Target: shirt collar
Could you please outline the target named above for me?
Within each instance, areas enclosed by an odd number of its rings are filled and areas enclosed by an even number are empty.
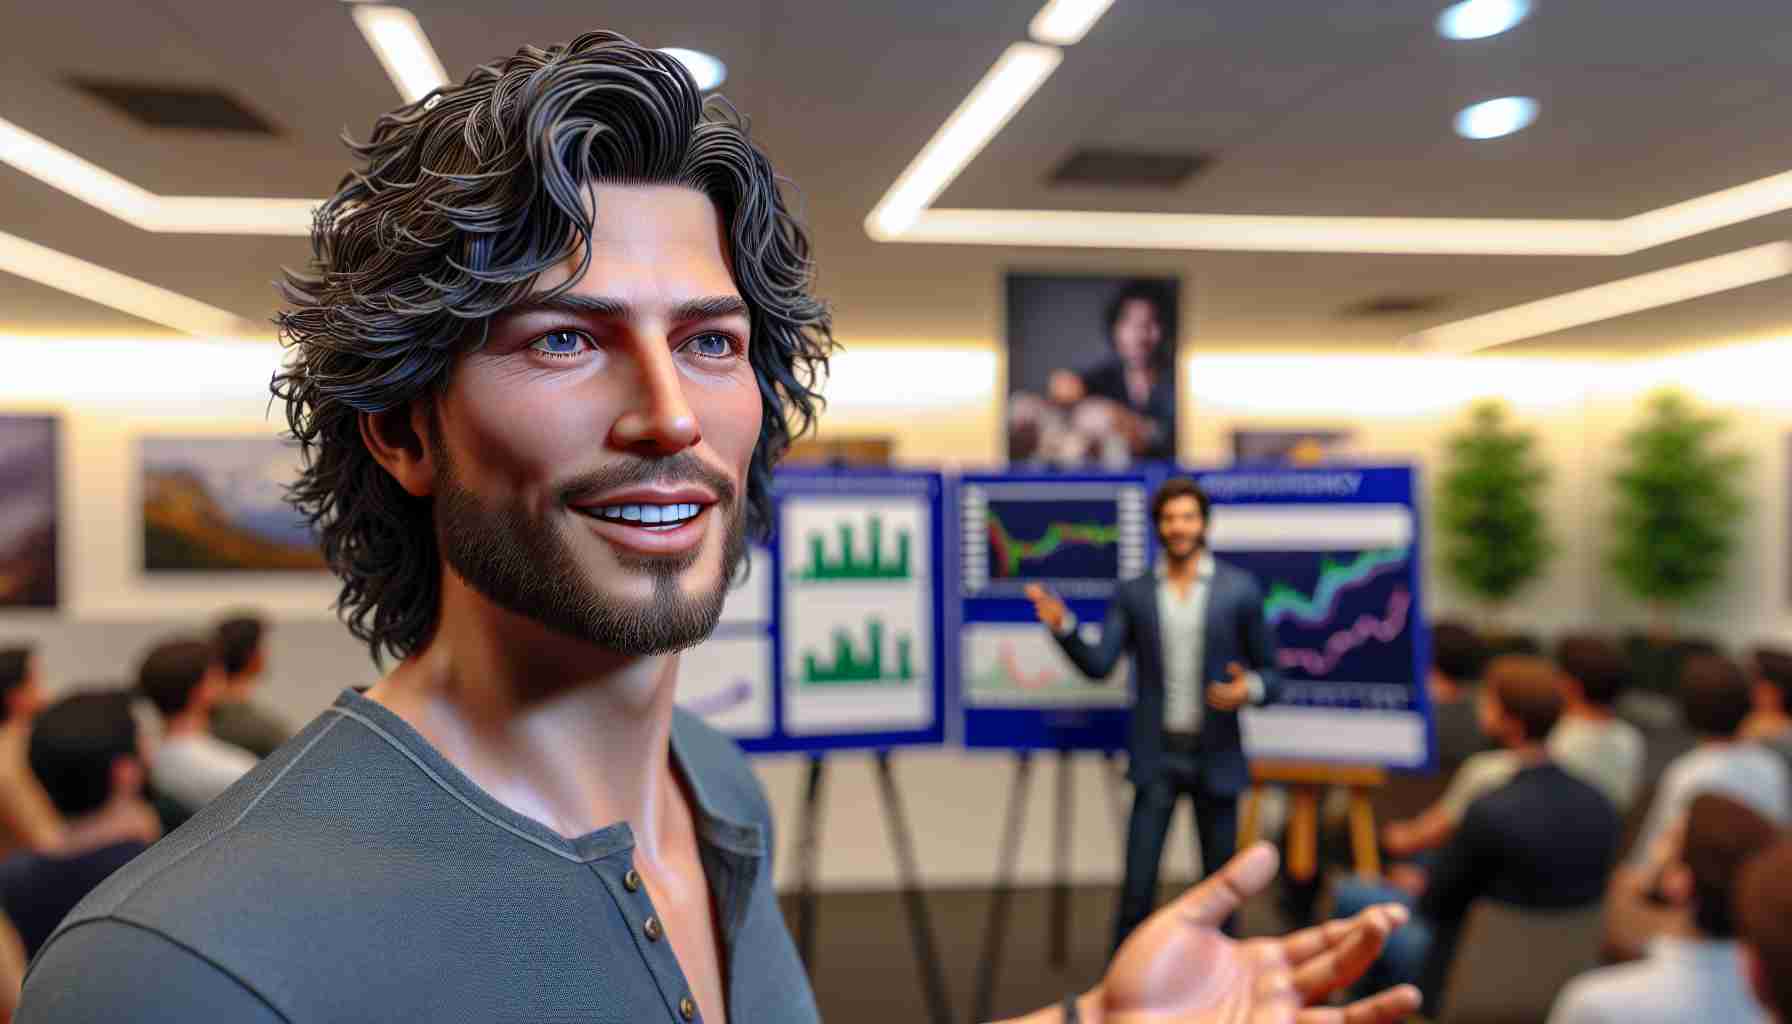
[[[1731,940],[1719,940],[1689,936],[1665,935],[1653,939],[1647,948],[1652,959],[1693,961],[1702,965],[1715,966],[1728,964],[1738,957],[1738,944]]]
[[[1216,561],[1211,551],[1204,549],[1197,559],[1196,564],[1196,578],[1201,581],[1207,581],[1213,576],[1216,570]],[[1167,576],[1167,562],[1159,558],[1154,567],[1154,575],[1161,580]]]

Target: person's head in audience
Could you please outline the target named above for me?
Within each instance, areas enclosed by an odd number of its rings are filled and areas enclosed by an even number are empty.
[[[1481,641],[1472,629],[1458,622],[1440,620],[1431,625],[1431,661],[1428,684],[1433,701],[1455,701],[1463,698],[1465,689],[1480,673],[1484,656]]]
[[[1752,708],[1751,688],[1745,675],[1733,660],[1718,654],[1693,654],[1686,659],[1681,669],[1680,690],[1682,716],[1686,726],[1704,742],[1726,742],[1736,738]]]
[[[1483,676],[1479,709],[1481,729],[1506,749],[1541,748],[1562,713],[1563,701],[1559,677],[1555,666],[1545,659],[1531,655],[1502,655],[1489,662]]]
[[[1622,693],[1628,678],[1628,666],[1620,649],[1608,639],[1589,633],[1571,633],[1564,636],[1557,645],[1556,660],[1562,671],[1567,713],[1608,712]]]
[[[1792,1020],[1792,837],[1783,836],[1744,865],[1734,891],[1734,919],[1741,944],[1745,972],[1758,1001],[1781,1021]]]
[[[210,710],[222,696],[225,688],[225,674],[214,645],[207,640],[195,637],[171,640],[158,645],[144,658],[139,673],[139,690],[157,709],[167,722],[171,732],[183,727],[206,732]]]
[[[34,649],[27,645],[0,647],[0,724],[28,723],[41,709],[46,701]]]
[[[1663,872],[1660,888],[1669,901],[1690,911],[1690,923],[1699,937],[1722,941],[1737,936],[1733,891],[1748,860],[1774,842],[1778,832],[1774,824],[1748,806],[1725,795],[1709,792],[1696,796],[1688,809],[1677,860]]]
[[[82,692],[63,697],[44,710],[35,720],[28,747],[28,765],[56,808],[73,829],[94,817],[140,804],[146,776],[139,724],[132,710],[132,695],[126,690]]]
[[[1751,652],[1750,662],[1753,709],[1752,716],[1760,735],[1777,735],[1792,728],[1792,652],[1777,647],[1759,646]]]
[[[244,610],[226,616],[216,626],[214,640],[226,677],[230,697],[245,698],[264,673],[266,668],[265,642],[266,624],[264,618],[255,612]]]

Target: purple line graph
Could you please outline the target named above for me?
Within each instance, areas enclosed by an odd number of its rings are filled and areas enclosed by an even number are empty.
[[[1385,614],[1378,616],[1366,613],[1359,616],[1354,624],[1331,634],[1320,649],[1284,647],[1278,651],[1278,665],[1285,669],[1297,669],[1311,677],[1329,676],[1348,654],[1372,642],[1389,643],[1399,637],[1406,627],[1412,601],[1409,591],[1404,587],[1396,587],[1390,595]]]
[[[722,714],[751,702],[753,689],[751,683],[744,679],[739,679],[718,691],[683,702],[682,706],[688,711],[702,717],[710,717]]]

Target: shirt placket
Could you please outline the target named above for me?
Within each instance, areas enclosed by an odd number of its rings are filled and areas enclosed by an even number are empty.
[[[698,1021],[699,1013],[688,983],[676,958],[662,922],[638,871],[633,867],[632,848],[591,863],[590,868],[607,890],[626,921],[637,951],[655,982],[668,1013],[668,1020],[684,1023]]]

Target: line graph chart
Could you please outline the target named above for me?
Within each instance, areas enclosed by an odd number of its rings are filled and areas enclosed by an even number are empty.
[[[1067,595],[1106,596],[1119,581],[1144,572],[1146,548],[1145,496],[1142,487],[1096,483],[1011,484],[993,483],[966,486],[963,499],[963,585],[966,596],[1018,596],[1027,582],[1045,582]]]
[[[1039,624],[980,623],[967,626],[964,634],[963,675],[966,703],[975,706],[1024,706],[1097,707],[1124,706],[1128,697],[1123,664],[1101,683],[1086,679],[1071,663]]]

